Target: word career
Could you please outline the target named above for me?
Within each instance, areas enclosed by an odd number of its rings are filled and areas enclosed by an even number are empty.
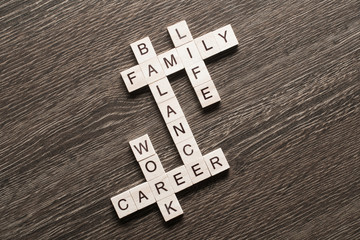
[[[151,91],[184,164],[166,173],[147,134],[129,142],[132,150],[146,178],[145,182],[129,190],[112,197],[111,201],[120,219],[136,211],[146,207],[156,202],[166,222],[184,213],[175,194],[176,193],[214,175],[229,169],[229,164],[220,148],[203,156],[197,144],[187,121],[171,86],[166,76],[172,74],[185,68],[187,74],[199,100],[203,108],[220,101],[220,97],[205,65],[204,60],[214,55],[238,45],[238,43],[231,25],[226,26],[195,39],[194,40],[185,21],[181,21],[167,28],[175,48],[157,56],[148,36],[130,45],[139,64],[122,72],[121,75],[129,92],[132,92],[149,84]]]

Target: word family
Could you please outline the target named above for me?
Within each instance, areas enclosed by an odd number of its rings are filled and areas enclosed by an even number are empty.
[[[120,73],[129,93],[148,85],[158,106],[162,116],[184,164],[168,172],[165,171],[148,135],[144,135],[129,142],[135,157],[147,181],[111,198],[112,203],[120,219],[136,211],[146,207],[156,202],[163,216],[164,220],[168,221],[184,213],[175,194],[197,183],[228,169],[229,165],[221,148],[202,156],[202,154],[171,86],[166,76],[185,69],[202,107],[202,109],[220,101],[220,97],[207,69],[204,60],[221,52],[237,46],[238,41],[230,24],[195,39],[193,39],[185,20],[168,27],[168,31],[175,47],[167,52],[157,55],[148,36],[130,45],[139,64]]]

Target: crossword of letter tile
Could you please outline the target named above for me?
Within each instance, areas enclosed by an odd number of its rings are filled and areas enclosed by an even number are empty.
[[[149,86],[172,138],[178,150],[184,165],[176,168],[166,173],[163,168],[148,135],[146,134],[129,142],[131,148],[147,181],[111,198],[112,203],[120,219],[132,213],[156,202],[166,222],[184,213],[175,194],[176,193],[225,170],[229,169],[229,165],[221,148],[202,156],[192,132],[179,103],[166,76],[185,68],[194,89],[203,108],[220,101],[220,97],[205,65],[203,60],[228,49],[237,46],[238,42],[230,24],[221,28],[195,39],[194,40],[185,21],[181,21],[167,28],[174,44],[175,48],[157,56],[148,36],[130,45],[139,64],[122,72],[121,75],[129,92],[132,92],[149,84]]]

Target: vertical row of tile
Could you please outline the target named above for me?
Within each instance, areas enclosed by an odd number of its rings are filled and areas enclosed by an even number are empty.
[[[191,130],[180,105],[167,78],[165,77],[154,81],[154,82],[149,83],[149,86],[163,118],[169,130],[173,140],[177,147],[185,140],[192,139],[192,140],[196,147],[200,158],[202,157],[194,138]],[[195,175],[190,175],[185,166],[180,166],[167,173],[163,180],[164,183],[169,183],[175,193],[193,185],[191,178]],[[165,220],[167,221],[179,215],[179,214],[176,215],[169,210],[172,210],[165,207],[164,203],[160,202],[158,204]],[[171,57],[169,58],[173,60],[173,66],[179,65],[181,62],[175,58]],[[175,51],[171,56],[177,56]],[[166,69],[167,65],[162,67]],[[148,180],[146,174],[144,174],[147,179]],[[171,71],[171,68],[167,69]],[[142,142],[138,142],[139,145]],[[197,170],[201,172],[201,169]],[[160,180],[159,178],[154,180]],[[173,199],[176,198],[174,195]],[[168,200],[166,199],[162,201]]]
[[[188,172],[191,180],[195,183],[207,178],[211,176],[211,175],[207,168],[205,163],[202,159],[203,157],[195,139],[181,107],[167,78],[162,78],[149,84],[149,86],[163,118],[173,140],[178,150],[184,164],[185,172]],[[182,63],[178,56],[176,50],[174,51],[169,59],[172,59],[173,67]],[[171,70],[171,67],[164,65],[163,69]],[[189,168],[194,165],[195,172],[191,172]],[[165,53],[159,56],[169,55]],[[167,63],[165,57],[163,62]]]
[[[131,148],[147,181],[143,183],[111,198],[114,207],[119,217],[122,218],[136,211],[146,207],[156,202],[166,222],[167,221],[184,213],[175,194],[177,187],[177,182],[166,173],[165,172],[160,160],[153,147],[148,135],[145,135],[129,142]],[[191,186],[190,178],[188,181]]]
[[[193,183],[199,182],[211,176],[215,169],[212,165],[210,161],[206,161],[206,156],[203,156],[194,137],[192,132],[176,97],[167,78],[164,78],[150,84],[150,88],[157,103],[167,127]],[[219,47],[214,43],[216,38],[214,34],[207,34],[205,38],[201,37],[194,41],[186,22],[182,21],[167,28],[177,51],[169,50],[173,53],[170,55],[173,63],[172,67],[176,67],[176,64],[184,66],[189,75],[190,80],[196,91],[198,86],[206,84],[206,87],[200,87],[199,90],[202,94],[198,94],[201,103],[204,107],[216,102],[220,99],[211,79],[203,59],[218,53]],[[222,154],[220,158],[222,163],[217,165],[216,171],[228,170],[229,166],[221,150],[219,148],[216,153]],[[206,48],[198,51],[202,45],[196,47],[196,42],[202,43],[206,41]],[[212,49],[212,46],[216,46],[216,52],[208,53],[206,49]],[[159,57],[160,62],[167,63],[167,58]],[[171,70],[170,66],[166,65],[162,68]],[[158,56],[169,56],[167,53]],[[226,33],[225,36],[233,36]],[[234,46],[234,42],[229,45]],[[213,87],[210,87],[211,83]]]
[[[168,31],[188,76],[199,100],[203,108],[220,101],[220,97],[213,82],[205,64],[204,60],[226,50],[238,45],[238,41],[230,24],[195,39],[194,40],[187,25],[186,21],[182,21],[168,27]]]
[[[184,67],[187,74],[199,100],[201,105],[203,108],[212,104],[213,103],[220,101],[219,95],[212,81],[209,73],[205,64],[203,60],[209,57],[211,53],[215,54],[219,52],[218,51],[217,45],[212,39],[208,38],[211,42],[206,42],[205,49],[201,43],[203,38],[198,38],[194,40],[188,27],[185,21],[182,21],[168,27],[168,31],[175,47],[176,48]],[[206,97],[202,95],[202,91],[205,91],[207,96]],[[211,93],[208,89],[211,84]]]

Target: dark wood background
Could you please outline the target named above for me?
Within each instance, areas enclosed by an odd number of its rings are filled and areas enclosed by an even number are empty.
[[[77,1],[23,1],[7,0],[0,4],[1,33],[0,38],[0,155],[1,163],[0,225],[1,239],[169,239],[215,239],[219,238],[250,239],[360,239],[360,1],[212,1],[137,2]],[[230,172],[210,179],[177,195],[185,215],[170,223],[165,223],[156,205],[137,212],[124,220],[118,220],[109,198],[146,180],[128,145],[129,140],[148,133],[166,170],[171,170],[182,163],[148,87],[129,95],[119,73],[136,64],[129,44],[149,35],[158,54],[174,47],[165,27],[183,19],[187,21],[194,38],[230,23],[239,41],[238,49],[208,61],[207,65],[222,99],[219,106],[206,111],[202,110],[185,72],[170,77],[172,85],[200,147],[205,154],[221,146],[231,166]]]

